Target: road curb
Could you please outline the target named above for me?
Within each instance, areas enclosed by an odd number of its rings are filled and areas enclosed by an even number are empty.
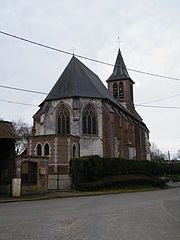
[[[65,198],[83,197],[96,196],[110,195],[119,194],[143,192],[154,191],[163,190],[165,189],[155,188],[153,189],[145,189],[141,191],[139,190],[119,191],[115,192],[99,192],[79,193],[65,194],[59,195],[62,193],[60,193],[56,195],[50,195],[38,197],[23,199],[22,198],[16,199],[10,199],[0,200],[0,204],[3,203],[23,202],[30,201],[38,201],[45,200]]]

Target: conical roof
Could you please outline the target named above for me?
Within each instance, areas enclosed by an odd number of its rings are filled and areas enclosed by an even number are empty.
[[[132,80],[131,79],[129,75],[125,64],[121,53],[120,49],[119,49],[115,64],[112,75],[108,78],[107,82],[117,80],[123,80],[128,79]]]
[[[110,100],[114,102],[115,101],[109,92],[103,84],[97,75],[94,73],[81,62],[74,56],[73,56],[64,71],[55,84],[46,98],[43,102],[51,100],[66,98],[71,97],[86,97],[95,98],[106,99]]]

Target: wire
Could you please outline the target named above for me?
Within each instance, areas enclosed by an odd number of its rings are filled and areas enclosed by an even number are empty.
[[[147,102],[140,103],[140,105],[143,105],[152,103],[161,101],[165,100],[179,96],[180,96],[180,94],[176,94],[171,96],[165,97],[160,99],[154,100]]]
[[[0,85],[0,88],[10,89],[13,90],[25,92],[39,94],[46,95],[50,94],[49,95],[56,97],[56,95],[53,95],[49,93],[38,91],[27,89],[22,88],[12,87],[5,85]],[[180,94],[175,94],[177,95],[174,95],[164,98],[156,100],[149,102],[141,103],[139,104],[135,104],[135,106],[142,107],[151,107],[166,108],[178,108],[176,107],[157,106],[150,106],[145,104],[147,104],[160,101],[175,97],[180,95]]]
[[[176,78],[168,76],[156,74],[152,73],[139,70],[138,70],[127,68],[130,72],[131,71],[138,73],[147,75],[151,76],[156,77],[167,79],[176,81],[180,81],[180,78]]]
[[[11,34],[0,30],[0,33],[13,38],[23,41],[39,46],[45,48],[56,51],[66,54],[70,55],[74,56],[73,55],[78,57],[81,58],[92,61],[103,64],[111,66],[114,66],[114,64],[107,63],[102,61],[97,60],[87,57],[79,55],[76,55],[73,53],[63,50],[53,47],[37,42],[24,38],[20,37],[16,35]]]
[[[47,95],[55,97],[58,97],[58,95],[53,94],[44,92],[38,91],[28,89],[13,87],[5,85],[0,85],[0,88],[10,89],[13,90],[25,92],[39,94],[46,95],[47,97]],[[63,89],[65,88],[61,85],[59,86]]]
[[[3,88],[19,91],[32,93],[39,94],[48,95],[48,93],[39,91],[32,90],[28,89],[13,87],[8,86],[4,85],[0,85],[1,88]],[[176,109],[180,109],[180,107],[176,107],[175,105],[175,107],[171,106],[172,107],[164,106],[158,106],[146,105],[144,105],[148,103],[146,103],[142,104],[134,104],[135,106],[140,107],[144,107],[159,108],[163,108]],[[38,106],[39,105],[35,105],[26,103],[15,102],[7,100],[0,99],[0,101],[11,103],[26,105],[34,106]],[[180,95],[180,94],[175,95],[171,96],[171,97],[175,96]],[[160,101],[160,99],[158,100],[157,100],[151,102]],[[171,98],[169,97],[165,98],[163,99],[166,99]],[[50,94],[52,95],[50,96],[56,96],[54,95]]]
[[[4,85],[0,85],[1,88],[4,88],[13,90],[26,92],[38,94],[48,95],[48,93],[44,92],[43,92],[32,90],[22,88],[12,87]]]
[[[62,53],[70,55],[73,55],[78,57],[84,59],[98,63],[110,66],[114,66],[114,64],[109,63],[102,61],[87,57],[80,55],[75,54],[64,50],[49,46],[35,41],[29,40],[30,39],[19,37],[21,36],[14,35],[10,33],[5,32],[0,30],[0,34],[6,35],[6,36],[14,38],[32,44],[48,49],[56,51]],[[128,68],[127,69],[127,70],[138,73],[155,77],[157,77],[171,80],[180,81],[180,78],[176,78],[168,76],[161,75],[148,72],[134,69]]]
[[[74,55],[74,54],[71,53],[66,51],[49,46],[43,44],[30,40],[14,35],[11,34],[6,32],[0,31],[0,33],[17,39],[23,41],[43,47],[48,49],[57,51],[65,54]],[[180,107],[174,107],[160,106],[156,106],[144,105],[151,103],[161,101],[178,96],[180,95],[180,94],[175,94],[177,95],[174,95],[156,100],[151,101],[140,104],[135,104],[135,106],[142,107],[162,108],[168,108],[172,109],[172,108],[176,109],[180,109]],[[3,88],[20,91],[38,94],[48,95],[48,93],[44,92],[27,89],[22,88],[12,87],[4,85],[0,85],[1,88]],[[138,70],[133,69],[129,69],[127,70],[133,71],[139,73],[145,74],[157,77],[180,81],[180,79],[178,78],[174,78],[166,76],[145,72]],[[99,63],[111,66],[115,66],[112,64],[97,60],[87,57],[79,55],[76,55],[78,57],[83,58],[87,60],[93,61]],[[27,103],[15,102],[7,100],[0,99],[0,101],[11,103],[24,105],[29,106],[39,106],[37,105],[29,104]]]
[[[10,37],[15,38],[19,40],[27,42],[32,44],[37,45],[41,47],[47,48],[48,49],[60,52],[66,54],[73,55],[72,53],[62,50],[49,46],[33,41],[25,38],[20,37],[16,35],[11,34],[0,30],[0,33]]]
[[[38,105],[26,103],[18,102],[12,101],[10,100],[0,99],[1,102],[5,102],[13,104],[23,105],[28,106],[34,106],[32,107],[37,106],[38,106]]]
[[[148,105],[134,104],[135,106],[140,107],[146,107],[155,108],[159,108],[168,109],[166,108],[171,109],[180,109],[180,107],[176,107],[172,106],[171,107],[163,106],[156,106]],[[33,106],[39,107],[37,106],[39,105],[26,103],[13,101],[10,100],[0,99],[1,102],[5,102],[13,104],[23,105],[27,106],[31,106],[35,107]]]
[[[162,108],[167,109],[180,109],[180,107],[176,106],[163,106],[149,105],[135,104],[134,103],[135,106],[140,107],[144,107],[157,108],[161,108],[164,109]]]

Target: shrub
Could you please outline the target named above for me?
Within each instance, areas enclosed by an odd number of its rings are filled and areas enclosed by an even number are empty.
[[[93,181],[97,186],[105,187],[109,184],[113,184],[111,181],[110,183],[102,179],[109,179],[114,176],[129,175],[139,175],[139,174],[150,177],[155,176],[162,176],[170,174],[170,175],[175,174],[180,174],[180,163],[158,163],[147,161],[130,160],[126,160],[115,158],[102,158],[96,155],[94,156],[89,156],[83,157],[76,159],[71,159],[70,164],[70,173],[72,177],[72,182],[75,187],[79,186],[83,184],[86,185],[90,184],[92,189],[95,188]],[[136,182],[134,178],[133,181]]]
[[[109,189],[118,189],[141,186],[148,186],[159,187],[163,187],[166,185],[165,184],[164,180],[155,177],[151,177],[140,175],[123,175],[121,176],[115,176],[106,178],[96,181],[92,182],[88,182],[82,183],[76,186],[76,189],[82,191],[93,191]]]

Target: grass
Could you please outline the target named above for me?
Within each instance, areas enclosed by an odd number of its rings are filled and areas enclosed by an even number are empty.
[[[98,191],[98,192],[107,193],[122,193],[137,192],[150,191],[155,190],[159,190],[163,189],[159,187],[145,186],[132,186],[134,187],[130,186],[132,187],[121,188],[113,189],[103,189],[102,191]]]

